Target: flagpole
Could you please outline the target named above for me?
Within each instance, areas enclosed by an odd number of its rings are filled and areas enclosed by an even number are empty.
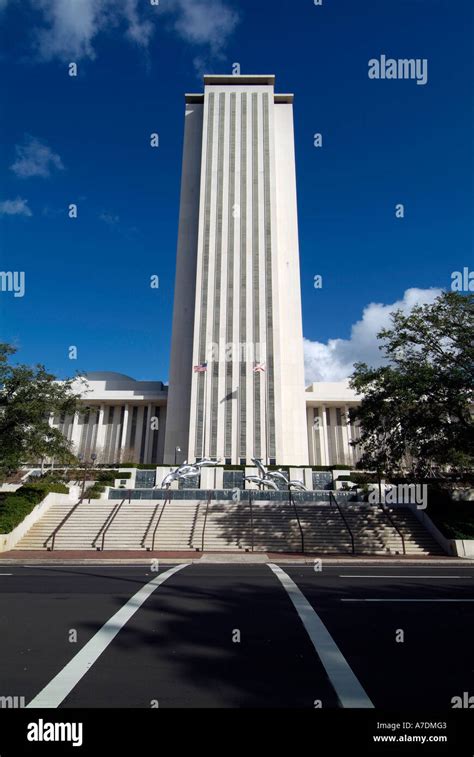
[[[204,400],[204,407],[203,411],[204,415],[203,420],[203,440],[202,459],[205,459],[206,444],[207,416],[207,380],[208,372],[206,368],[205,375]]]
[[[266,464],[268,465],[270,459],[268,441],[269,443],[269,429],[268,406],[268,388],[267,371],[264,372],[265,377],[264,379],[265,385],[264,383],[265,389],[265,424],[266,446]]]
[[[241,464],[240,463],[240,382],[237,388],[237,421],[236,425],[237,431],[237,442],[236,453],[237,465]]]

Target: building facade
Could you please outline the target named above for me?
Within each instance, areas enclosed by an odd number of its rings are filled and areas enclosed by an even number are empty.
[[[205,76],[203,93],[186,95],[183,158],[169,389],[160,382],[142,382],[114,373],[88,374],[84,405],[87,412],[50,420],[72,441],[75,452],[86,459],[95,454],[99,463],[127,462],[166,465],[208,457],[221,460],[224,465],[248,465],[253,457],[276,465],[354,465],[358,454],[350,442],[357,438],[357,429],[347,424],[348,410],[359,400],[345,383],[314,384],[305,390],[292,94],[275,94],[275,76]]]
[[[74,452],[87,461],[93,453],[97,456],[97,463],[110,465],[129,462],[158,465],[180,463],[190,459],[181,445],[176,445],[171,461],[166,462],[164,453],[167,418],[168,387],[159,382],[140,382],[118,373],[87,373],[85,391],[82,384],[77,384],[76,390],[83,392],[83,409],[75,415],[51,418],[51,424],[60,429],[72,443]],[[332,383],[316,383],[308,386],[301,399],[306,412],[305,435],[309,465],[355,465],[358,459],[357,448],[349,443],[358,438],[358,428],[347,423],[349,409],[357,405],[360,400],[345,382]],[[295,464],[290,458],[282,464]],[[250,465],[252,455],[244,463]]]
[[[97,455],[97,464],[111,464],[127,462],[157,464],[163,462],[166,418],[167,387],[160,382],[140,382],[121,374],[109,372],[88,373],[81,382],[74,383],[74,391],[83,395],[81,411],[74,414],[52,417],[50,423],[60,430],[72,444],[74,453],[89,461],[92,454]]]
[[[293,121],[293,96],[275,94],[274,76],[205,76],[203,94],[186,95],[185,132],[167,428],[165,444],[165,462],[172,463],[176,446],[181,447],[189,459],[220,458],[235,465],[256,456],[272,464],[290,460],[296,465],[308,464],[304,394],[304,374]]]

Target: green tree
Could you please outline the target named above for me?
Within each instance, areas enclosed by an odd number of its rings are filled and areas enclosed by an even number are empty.
[[[351,387],[362,396],[361,405],[350,412],[351,421],[361,423],[361,435],[358,443],[361,456],[360,467],[391,473],[409,472],[419,477],[439,475],[446,471],[460,475],[474,468],[474,427],[472,409],[474,398],[474,295],[448,292],[439,296],[432,304],[417,306],[407,315],[400,311],[391,314],[391,327],[378,333],[386,363],[379,368],[372,368],[363,363],[356,364],[350,383]]]
[[[64,463],[75,460],[70,444],[59,430],[51,427],[49,423],[50,414],[74,413],[78,407],[79,394],[74,393],[71,380],[60,382],[41,365],[30,367],[26,365],[13,365],[8,359],[17,351],[9,345],[0,343],[0,472],[5,475],[15,470],[24,462],[35,461],[48,457]]]

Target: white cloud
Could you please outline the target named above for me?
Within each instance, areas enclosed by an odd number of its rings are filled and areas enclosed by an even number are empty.
[[[405,291],[403,299],[388,305],[373,302],[364,308],[362,319],[352,326],[350,339],[331,339],[326,343],[314,342],[304,339],[305,371],[305,380],[307,384],[318,381],[342,381],[348,378],[353,372],[353,366],[355,362],[365,362],[372,366],[380,366],[383,362],[383,356],[378,347],[380,343],[375,336],[384,328],[390,326],[390,314],[396,310],[401,310],[405,313],[409,313],[415,305],[432,303],[441,293],[441,289],[434,288],[426,289],[411,288]]]
[[[228,6],[221,0],[195,0],[191,2],[187,0],[175,0],[171,6],[175,8],[176,16],[174,23],[174,29],[182,39],[192,44],[209,46],[212,55],[219,55],[222,51],[239,22],[239,17],[237,12]]]
[[[10,168],[19,178],[42,177],[50,177],[52,169],[64,170],[64,166],[59,155],[53,152],[50,147],[33,137],[28,135],[25,139],[24,144],[15,146],[16,155],[16,159]]]
[[[223,0],[195,0],[191,3],[187,0],[170,0],[166,10],[173,13],[172,28],[182,40],[201,50],[193,59],[193,64],[197,74],[200,77],[211,70],[213,60],[224,60],[224,50],[232,34],[240,21],[239,14]]]
[[[0,215],[18,215],[22,216],[31,217],[32,216],[32,212],[28,205],[28,200],[18,197],[14,200],[7,200],[0,202]]]
[[[97,35],[125,26],[125,36],[140,47],[147,48],[155,32],[155,22],[160,16],[170,16],[170,28],[184,41],[207,51],[212,57],[221,57],[223,49],[239,21],[238,14],[227,5],[225,0],[168,0],[155,7],[144,0],[36,0],[34,7],[42,12],[44,25],[36,31],[36,42],[40,56],[44,61],[56,58],[69,62],[76,62],[85,58],[92,59],[96,57],[95,43]]]
[[[140,46],[147,47],[155,29],[149,15],[153,10],[151,5],[146,4],[147,12],[140,11],[139,7],[145,5],[138,0],[38,0],[39,7],[42,11],[45,25],[37,31],[37,40],[40,57],[47,61],[57,57],[62,60],[76,62],[84,58],[95,58],[94,40],[99,33],[110,31],[125,22],[127,37]]]
[[[39,0],[38,6],[43,12],[45,26],[37,31],[37,38],[40,55],[45,61],[56,57],[76,61],[84,57],[94,57],[92,45],[92,40],[97,32],[102,3],[95,0],[83,0],[72,2],[65,0]]]
[[[124,14],[128,24],[127,35],[133,42],[145,48],[148,47],[154,32],[154,25],[151,20],[147,19],[141,18],[137,6],[137,0],[125,0]]]

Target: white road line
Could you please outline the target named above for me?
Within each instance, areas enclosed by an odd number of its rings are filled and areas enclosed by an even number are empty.
[[[157,588],[178,571],[183,569],[187,564],[175,567],[159,575],[145,585],[112,617],[105,624],[56,676],[51,680],[27,706],[27,708],[57,708],[93,665],[119,632]]]
[[[274,564],[268,564],[286,590],[325,669],[342,707],[349,708],[374,708],[373,704],[369,698],[324,624],[298,587],[288,575],[278,566]]]
[[[11,576],[14,574],[10,573],[0,573],[0,576]]]
[[[420,576],[412,575],[395,575],[391,574],[379,575],[362,575],[344,574],[340,574],[339,577],[346,578],[359,578],[384,579],[388,578],[405,579],[433,579],[437,580],[442,579],[461,579],[470,578],[470,576],[438,576],[418,575]]]
[[[438,599],[434,598],[432,599],[428,598],[408,599],[395,599],[387,598],[389,599],[379,598],[365,598],[361,599],[357,598],[353,598],[349,599],[340,599],[341,602],[395,602],[399,603],[406,602],[474,602],[474,599]]]

